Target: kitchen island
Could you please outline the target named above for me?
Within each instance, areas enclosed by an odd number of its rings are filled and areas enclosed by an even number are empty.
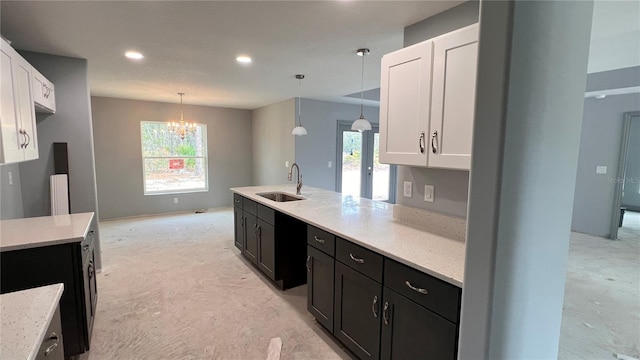
[[[273,186],[238,187],[230,189],[235,193],[336,235],[416,269],[459,287],[463,286],[465,245],[464,240],[450,238],[434,234],[410,223],[395,219],[393,215],[394,205],[307,186],[302,187],[301,195],[305,200],[282,202],[273,201],[256,194],[275,192],[295,193],[295,185],[277,185]]]
[[[234,195],[235,246],[240,249],[245,258],[282,289],[304,284],[306,274],[307,294],[307,309],[323,327],[360,359],[455,359],[457,355],[464,267],[465,220],[305,186],[300,195],[295,195],[295,185],[232,188]]]
[[[97,303],[97,284],[95,270],[95,254],[93,236],[95,230],[91,228],[94,212],[81,213],[7,220],[0,221],[0,293],[4,294],[59,283],[63,283],[65,290],[60,299],[60,314],[64,339],[64,357],[68,358],[83,353],[89,349],[93,324]]]

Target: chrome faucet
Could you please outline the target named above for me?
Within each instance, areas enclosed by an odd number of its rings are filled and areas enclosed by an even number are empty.
[[[301,188],[303,184],[302,181],[302,176],[298,164],[294,162],[291,166],[289,171],[288,174],[288,181],[292,181],[292,175],[294,166],[297,170],[297,174],[298,176],[297,178],[296,191],[296,195],[300,195],[301,193]]]

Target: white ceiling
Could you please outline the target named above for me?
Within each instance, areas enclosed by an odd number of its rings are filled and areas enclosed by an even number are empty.
[[[334,101],[359,103],[359,99],[345,95],[359,92],[361,58],[354,54],[357,47],[371,48],[371,54],[365,58],[365,90],[379,87],[381,55],[402,48],[404,27],[455,6],[463,1],[202,1],[4,1],[0,3],[0,22],[2,35],[12,41],[14,46],[19,49],[88,59],[91,95],[170,102],[180,102],[176,92],[186,92],[184,103],[248,109],[253,109],[297,96]],[[640,1],[613,1],[597,0],[595,4],[589,65],[589,73],[640,65]],[[133,49],[140,51],[147,57],[141,62],[132,62],[124,58],[124,52]],[[255,62],[244,67],[235,62],[235,57],[241,54],[251,55]],[[306,74],[300,92],[294,74]]]
[[[19,49],[88,59],[91,95],[171,102],[179,102],[178,92],[185,92],[184,103],[251,109],[270,104],[300,95],[311,98],[359,103],[359,99],[341,97],[360,90],[361,58],[355,55],[355,49],[369,47],[372,53],[365,60],[365,89],[379,87],[381,55],[402,48],[404,27],[457,5],[463,1],[133,1],[126,2],[102,1],[1,1],[1,32]],[[143,62],[135,63],[124,58],[123,53],[133,48],[145,54]],[[234,61],[238,54],[247,54],[255,60],[251,65],[243,66]],[[300,93],[294,74],[306,74]]]

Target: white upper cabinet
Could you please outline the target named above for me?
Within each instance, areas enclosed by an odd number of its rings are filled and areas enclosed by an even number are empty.
[[[36,123],[35,111],[32,92],[32,66],[23,58],[4,40],[0,38],[0,70],[1,74],[0,115],[0,137],[1,141],[0,148],[0,164],[24,161],[38,158]]]
[[[33,89],[34,103],[36,107],[36,111],[39,112],[54,114],[56,110],[55,95],[55,88],[53,83],[51,82],[38,71],[34,68],[32,69],[33,77]]]
[[[420,166],[427,166],[426,138],[429,128],[429,113],[430,109],[433,43],[429,40],[383,56],[381,68],[380,137],[380,162],[387,163]]]
[[[381,162],[415,166],[466,170],[470,168],[474,114],[478,42],[478,25],[475,24],[386,55],[382,58],[380,121],[381,134],[380,155]]]

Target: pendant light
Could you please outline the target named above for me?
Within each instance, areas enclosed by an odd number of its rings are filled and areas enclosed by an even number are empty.
[[[370,50],[366,48],[361,48],[356,51],[357,55],[362,57],[362,65],[361,88],[361,113],[360,118],[353,122],[351,129],[361,132],[372,129],[370,122],[365,119],[363,115],[363,106],[364,102],[363,98],[364,88],[364,57],[369,54]]]
[[[300,93],[301,81],[305,76],[301,74],[297,74],[299,75],[295,75],[295,78],[299,80],[298,103],[298,124],[294,128],[292,131],[292,134],[298,136],[302,136],[307,135],[307,131],[301,124],[301,112],[300,97]]]
[[[180,120],[177,122],[173,121],[168,123],[168,127],[169,131],[178,134],[183,141],[188,132],[192,133],[195,132],[195,123],[188,123],[184,121],[182,108],[183,106],[183,99],[184,93],[177,93],[180,97]]]

